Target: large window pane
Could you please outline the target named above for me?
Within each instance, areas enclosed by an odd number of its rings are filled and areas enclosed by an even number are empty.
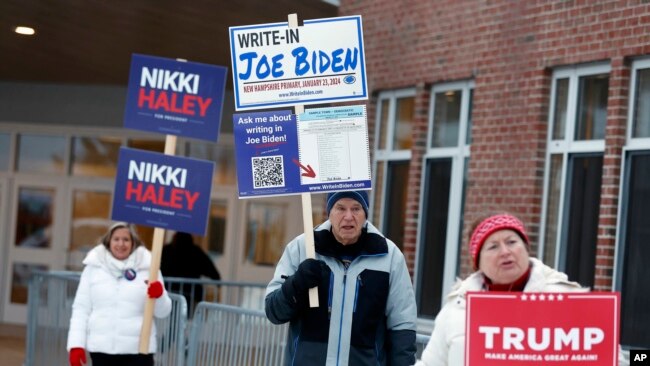
[[[473,95],[474,89],[470,89],[469,92],[469,102],[468,109],[467,122],[466,137],[466,141],[465,141],[467,145],[470,145],[472,141],[472,124],[473,102]]]
[[[100,242],[100,238],[105,234],[112,223],[109,217],[112,201],[112,195],[107,192],[99,192],[84,190],[75,190],[73,193],[73,205],[71,235],[71,239],[69,251],[81,250],[86,251],[91,249]]]
[[[650,227],[648,219],[650,215],[650,165],[650,152],[630,156],[627,168],[629,172],[627,187],[627,197],[625,204],[627,208],[625,227],[623,268],[621,294],[622,298],[621,319],[621,343],[632,348],[650,348],[650,294],[647,282],[650,277],[650,267],[647,262],[650,257]]]
[[[409,162],[407,161],[394,161],[388,163],[388,177],[389,181],[388,186],[391,188],[386,197],[386,204],[383,227],[383,233],[397,245],[401,249],[403,249],[405,219],[406,205]]]
[[[432,144],[432,148],[441,147],[450,147],[457,146],[459,142],[458,139],[461,108],[461,98],[462,92],[461,90],[436,93],[435,98]]]
[[[103,137],[101,138],[81,137],[73,139],[72,175],[81,176],[108,177],[114,177],[116,173],[117,164],[121,142],[120,139]]]
[[[601,74],[582,77],[579,80],[579,91],[577,115],[577,123],[575,131],[575,140],[585,140],[604,139],[607,113],[608,83],[609,79],[608,74]]]
[[[373,216],[371,221],[377,224],[380,222],[381,214],[383,211],[383,202],[382,200],[384,188],[384,172],[387,162],[383,161],[379,161],[376,165],[375,175],[373,183],[374,200],[373,209]]]
[[[650,137],[650,69],[642,69],[637,72],[636,79],[636,89],[633,125],[632,137]]]
[[[569,82],[568,78],[556,80],[555,107],[553,117],[553,122],[552,139],[556,140],[560,139],[564,139],[566,126],[568,102]]]
[[[214,184],[230,185],[234,185],[236,178],[236,172],[234,150],[231,145],[219,145],[197,142],[188,143],[188,156],[196,158],[215,162],[215,169],[213,179]]]
[[[565,260],[566,272],[570,279],[578,282],[584,286],[592,287],[594,283],[595,262],[598,228],[598,218],[599,214],[603,155],[593,155],[589,156],[581,155],[573,155],[570,160],[569,172],[570,176],[568,201],[569,207],[568,214],[565,221],[567,223],[566,254]]]
[[[443,288],[444,264],[446,244],[449,201],[452,161],[449,157],[444,159],[429,159],[426,164],[426,185],[424,189],[423,226],[421,245],[421,255],[419,265],[418,303],[417,307],[422,317],[433,318],[440,310]]]
[[[18,207],[16,229],[15,244],[17,247],[30,248],[49,248],[51,244],[55,189],[20,188],[18,195]]]
[[[380,101],[380,105],[379,109],[380,117],[379,126],[377,126],[379,129],[379,133],[378,137],[377,146],[378,150],[382,150],[386,149],[387,140],[386,136],[388,132],[389,110],[390,104],[390,99],[384,99]]]
[[[326,203],[327,193],[321,193],[319,194],[311,194],[312,216],[312,222],[315,226],[327,220],[329,213],[325,212],[326,210]]]
[[[33,271],[47,271],[48,267],[46,265],[22,263],[13,263],[10,302],[17,304],[27,304],[28,300],[28,286]]]
[[[288,216],[288,205],[280,203],[272,203],[254,202],[250,201],[247,206],[246,239],[245,261],[260,265],[275,265],[279,260],[285,247],[285,220]]]
[[[394,123],[393,150],[404,150],[412,148],[412,128],[414,117],[414,97],[396,98],[396,103]]]
[[[165,147],[165,140],[156,140],[134,139],[130,139],[128,142],[128,147],[143,150],[149,151],[153,152],[164,153]]]
[[[555,268],[556,249],[557,243],[557,228],[559,212],[559,207],[561,187],[562,167],[562,160],[563,156],[560,154],[551,155],[550,161],[549,184],[548,188],[547,207],[544,241],[544,246],[543,259],[544,263]]]
[[[0,133],[0,171],[8,171],[10,167],[10,163],[9,159],[10,155],[10,135],[8,134]]]
[[[207,235],[197,242],[201,242],[201,247],[207,248],[210,253],[214,255],[223,255],[225,244],[225,235],[227,226],[228,208],[226,200],[213,200],[210,207]]]
[[[64,173],[64,172],[65,137],[30,135],[20,135],[18,138],[18,149],[17,170],[23,172],[50,173]]]

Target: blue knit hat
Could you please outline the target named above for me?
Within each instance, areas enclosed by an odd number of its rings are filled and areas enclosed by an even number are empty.
[[[339,200],[343,198],[350,198],[358,201],[361,205],[365,213],[367,219],[368,217],[368,196],[367,191],[341,191],[339,192],[332,192],[328,193],[327,198],[326,208],[328,215],[335,203]]]

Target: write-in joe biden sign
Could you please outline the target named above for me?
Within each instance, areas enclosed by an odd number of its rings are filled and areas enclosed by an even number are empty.
[[[122,147],[120,151],[114,195],[112,215],[112,220],[131,222],[156,227],[205,235],[214,163],[196,159],[177,157]]]
[[[467,310],[465,356],[465,365],[477,366],[518,365],[601,365],[614,366],[618,364],[620,294],[607,292],[577,293],[525,293],[469,292],[467,296]]]
[[[217,141],[222,114],[227,68],[219,66],[134,54],[132,57],[124,122],[125,127],[135,129],[182,136],[212,141]]]
[[[287,22],[244,26],[230,27],[231,56],[233,68],[235,106],[237,110],[244,110],[292,106],[296,104],[315,104],[368,99],[366,80],[362,24],[360,15],[343,17],[305,20],[303,26],[290,28]]]

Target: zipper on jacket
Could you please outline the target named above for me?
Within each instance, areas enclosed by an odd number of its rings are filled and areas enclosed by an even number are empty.
[[[328,292],[328,320],[331,320],[332,302],[333,293],[334,281],[334,276],[333,271],[330,271],[329,289]]]
[[[348,267],[344,265],[343,289],[342,293],[343,293],[341,306],[341,310],[339,326],[338,348],[337,351],[337,366],[339,365],[340,358],[341,344],[342,330],[342,326],[344,314],[345,298],[346,284]]]
[[[356,311],[356,309],[358,300],[359,292],[359,288],[363,286],[363,282],[361,278],[361,275],[358,275],[357,278],[356,284],[354,301],[353,312],[354,314]]]

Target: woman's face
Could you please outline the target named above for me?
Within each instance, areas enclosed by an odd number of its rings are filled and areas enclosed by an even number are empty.
[[[122,260],[126,259],[132,252],[133,244],[129,229],[125,228],[119,228],[114,230],[111,236],[110,241],[110,251],[113,256],[117,259]]]
[[[529,266],[529,256],[526,244],[516,232],[508,229],[504,229],[495,232],[488,237],[480,250],[479,269],[495,284],[507,284],[512,283],[524,274],[527,270]]]

